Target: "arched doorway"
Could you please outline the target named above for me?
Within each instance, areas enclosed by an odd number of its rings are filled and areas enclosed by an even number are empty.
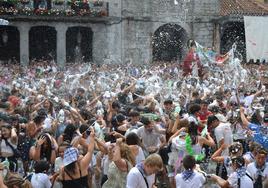
[[[244,60],[246,59],[246,49],[245,34],[245,30],[244,23],[242,22],[228,22],[222,26],[220,49],[221,49],[221,53],[224,54],[228,52],[232,47],[232,46],[235,42],[236,45],[236,48],[238,53],[236,55]]]
[[[19,32],[17,28],[12,26],[0,26],[0,60],[9,61],[7,60],[12,60],[15,62],[19,62],[20,58],[20,39]]]
[[[66,35],[66,40],[67,38],[66,45],[66,59],[68,63],[79,62],[87,62],[92,61],[92,45],[93,33],[91,29],[92,28],[84,27],[72,27],[67,30]]]
[[[44,26],[37,26],[31,28],[29,34],[29,56],[30,60],[35,59],[42,59],[49,60],[56,59],[56,39],[57,33],[54,27]]]
[[[153,37],[152,45],[153,49],[153,61],[165,61],[182,60],[182,59],[187,48],[187,39],[188,41],[187,33],[184,28],[176,24],[165,24],[157,29],[154,34]]]

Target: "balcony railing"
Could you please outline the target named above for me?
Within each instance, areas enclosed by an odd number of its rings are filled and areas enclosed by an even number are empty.
[[[19,15],[29,16],[35,16],[33,15],[42,16],[80,16],[101,17],[107,17],[109,12],[108,7],[108,2],[101,1],[97,0],[98,1],[80,0],[0,0],[0,15],[13,15],[21,16]]]

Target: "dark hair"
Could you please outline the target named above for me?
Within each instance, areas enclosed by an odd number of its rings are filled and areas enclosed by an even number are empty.
[[[210,115],[209,117],[208,115],[207,122],[208,127],[210,125],[215,121],[219,121],[217,117],[214,115]]]
[[[48,135],[48,133],[45,133],[41,134],[38,138],[38,139],[42,137],[43,136],[45,136],[48,146],[49,147],[45,149],[43,144],[42,146],[41,144],[40,155],[41,160],[42,158],[46,158],[48,162],[49,160],[50,162],[52,150],[52,143]]]
[[[39,115],[35,116],[33,120],[35,124],[41,124],[46,118],[46,116],[44,116],[37,114]]]
[[[121,90],[123,90],[129,86],[129,84],[127,83],[122,83],[120,87]]]
[[[92,113],[86,109],[84,108],[83,107],[80,111],[80,114],[84,120],[88,120],[92,118],[93,117],[94,117]]]
[[[141,141],[139,137],[138,137],[136,133],[132,132],[131,131],[128,135],[127,133],[126,140],[126,144],[129,145],[139,145],[140,146],[141,145]]]
[[[189,111],[188,109],[189,114],[194,114],[199,111],[200,111],[201,108],[199,104],[193,104],[189,106]]]
[[[9,124],[3,124],[1,127],[1,128],[12,129],[12,126]]]
[[[35,165],[34,166],[35,173],[42,173],[49,170],[49,166],[50,167],[48,162],[44,160],[39,160],[41,161],[36,161]]]
[[[209,105],[209,101],[207,100],[203,100],[202,99],[201,104],[208,105]]]
[[[268,154],[267,150],[262,147],[260,147],[259,149],[258,147],[257,154],[263,154],[267,156]]]
[[[140,113],[136,111],[132,111],[129,113],[129,117],[135,117],[140,116]]]
[[[65,129],[63,135],[63,141],[67,141],[67,142],[71,143],[72,140],[74,136],[76,129],[77,129],[75,125],[71,124],[68,124]]]
[[[48,113],[51,115],[53,115],[54,107],[54,105],[52,101],[48,99],[44,100],[47,101],[48,101],[50,105],[49,106]]]
[[[112,108],[115,109],[116,108],[120,108],[120,105],[118,101],[114,101],[112,104]]]
[[[151,122],[149,118],[147,117],[142,116],[141,119],[141,123],[145,124],[144,125],[144,126],[148,126]]]
[[[245,158],[244,160],[243,156],[238,156],[240,157],[233,158],[232,161],[233,164],[236,164],[237,168],[240,168],[244,166],[245,164]]]
[[[256,113],[255,111],[251,117],[251,123],[259,125],[261,124],[259,117],[260,115],[256,110]]]
[[[199,92],[198,91],[194,91],[192,94],[193,97],[198,97],[199,96]]]
[[[85,89],[81,88],[79,88],[78,87],[77,92],[85,93]]]
[[[196,163],[196,161],[194,157],[190,155],[186,155],[183,159],[183,165],[186,171],[187,170],[191,170],[195,167]]]
[[[168,104],[172,105],[173,103],[174,102],[170,99],[168,99],[164,101],[164,105],[170,105]]]
[[[77,161],[75,161],[71,163],[64,167],[64,170],[71,172],[74,174],[75,174],[75,171],[76,165],[75,165]]]
[[[192,145],[195,145],[197,141],[198,134],[198,130],[197,126],[194,122],[190,122],[188,129],[188,133],[189,133],[191,139]]]
[[[120,114],[117,114],[115,118],[116,118],[117,123],[120,123],[124,121],[125,119],[126,121],[126,117],[122,114],[118,113]]]
[[[77,108],[81,109],[82,108],[86,106],[87,102],[85,99],[82,99],[78,101]]]
[[[82,135],[89,127],[89,125],[85,124],[83,124],[79,127],[79,131]]]
[[[44,108],[40,108],[37,112],[38,115],[41,116],[46,117],[47,115],[47,110]]]

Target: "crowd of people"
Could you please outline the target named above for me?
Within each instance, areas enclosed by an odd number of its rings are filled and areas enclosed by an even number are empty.
[[[268,175],[267,155],[268,143],[266,139],[268,118],[267,94],[260,71],[255,69],[251,70],[244,68],[235,59],[229,58],[225,64],[202,67],[202,74],[193,76],[188,65],[187,73],[178,64],[118,65],[71,64],[61,69],[53,62],[36,62],[26,67],[13,64],[0,64],[0,124],[1,128],[0,153],[1,162],[0,167],[0,188],[28,187],[40,188],[109,188],[140,188],[169,187],[174,188],[207,187],[260,188],[267,187]]]

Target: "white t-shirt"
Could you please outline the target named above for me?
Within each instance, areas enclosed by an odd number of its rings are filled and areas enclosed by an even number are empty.
[[[137,167],[133,167],[129,172],[127,178],[127,183],[126,188],[147,188],[146,183],[142,175],[138,169]],[[155,179],[155,174],[152,175],[144,177],[148,180],[147,181],[149,186],[149,188],[151,188],[154,183]]]
[[[198,172],[194,172],[194,177],[192,179],[188,180],[187,181],[183,180],[182,175],[181,173],[176,175],[175,178],[176,184],[176,188],[199,188],[203,186],[203,185],[206,181],[205,176]]]
[[[233,137],[231,128],[230,123],[225,123],[221,122],[215,129],[215,135],[217,142],[218,146],[220,141],[220,140],[224,139],[224,143],[228,145],[231,145],[233,142]],[[222,156],[228,156],[228,148],[227,148],[222,152]]]
[[[248,161],[250,161],[250,164],[252,161],[253,163],[255,159],[253,154],[251,152],[247,152],[243,155],[244,156],[242,157]]]
[[[253,188],[253,182],[247,175],[243,175],[245,176],[241,177],[240,182],[240,188]],[[227,181],[228,181],[231,187],[234,188],[238,188],[238,177],[237,172],[232,172],[234,173],[231,173]],[[247,173],[249,174],[248,171]]]
[[[247,170],[248,171],[250,176],[253,178],[254,182],[256,181],[258,175],[257,174],[257,169],[254,162],[253,162],[249,164],[248,163]],[[264,178],[265,180],[268,176],[268,163],[266,163],[266,166],[262,173],[262,178],[263,176],[262,180],[264,181]]]
[[[143,151],[141,147],[139,146],[138,145],[139,150],[137,155],[135,159],[136,159],[136,164],[137,164],[145,160],[145,156]]]
[[[33,174],[32,178],[31,179],[31,183],[33,188],[51,188],[52,185],[50,181],[49,176],[43,173],[36,173],[38,174]]]

